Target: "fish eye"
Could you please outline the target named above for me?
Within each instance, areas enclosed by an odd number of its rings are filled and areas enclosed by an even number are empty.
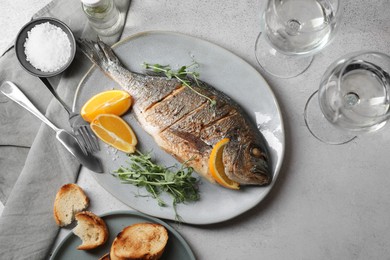
[[[251,155],[257,158],[262,158],[263,156],[261,149],[255,146],[253,146],[252,148],[251,146],[250,153]]]

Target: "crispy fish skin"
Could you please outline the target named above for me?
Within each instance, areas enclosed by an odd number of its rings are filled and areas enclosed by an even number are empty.
[[[207,99],[184,86],[177,80],[164,77],[145,75],[131,72],[123,66],[111,48],[99,40],[95,42],[83,40],[78,42],[80,48],[87,57],[94,63],[108,76],[115,81],[132,96],[134,102],[133,111],[138,121],[145,131],[149,133],[160,147],[172,155],[180,162],[188,161],[188,164],[194,168],[196,172],[211,182],[215,183],[208,168],[208,162],[211,151],[214,145],[223,138],[230,138],[229,142],[225,147],[223,153],[223,161],[226,175],[232,180],[244,185],[268,185],[272,179],[272,174],[268,152],[265,140],[255,125],[241,108],[228,96],[202,81],[200,86],[192,83],[192,88],[206,96],[216,100],[216,106],[211,106]]]

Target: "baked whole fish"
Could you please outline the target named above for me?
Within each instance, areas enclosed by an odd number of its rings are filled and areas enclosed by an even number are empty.
[[[269,157],[265,140],[255,125],[244,111],[228,96],[203,82],[199,86],[195,83],[191,85],[196,91],[216,101],[216,106],[211,106],[208,100],[180,83],[177,79],[158,76],[147,75],[131,72],[123,66],[111,48],[100,40],[96,42],[81,40],[79,46],[83,53],[108,76],[115,81],[133,97],[133,112],[143,129],[152,136],[158,145],[167,152],[174,156],[180,162],[188,161],[188,165],[193,167],[196,172],[211,182],[215,182],[209,171],[208,162],[211,151],[214,145],[223,138],[229,138],[230,140],[223,150],[223,161],[226,175],[232,180],[244,185],[268,185],[272,179],[272,174]]]

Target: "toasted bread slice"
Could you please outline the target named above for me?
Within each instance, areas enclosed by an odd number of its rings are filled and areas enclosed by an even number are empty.
[[[102,219],[93,213],[88,211],[83,211],[76,214],[75,218],[77,221],[77,226],[72,230],[75,235],[79,237],[82,241],[81,245],[76,248],[79,250],[88,250],[93,249],[99,246],[104,244],[107,240],[109,236],[108,229],[103,219]]]
[[[165,227],[159,224],[153,223],[137,223],[123,229],[114,240],[110,252],[110,259],[115,260],[157,260],[162,256],[168,240],[168,233]]]
[[[55,198],[54,207],[54,217],[57,224],[62,227],[71,224],[73,221],[76,213],[81,211],[87,208],[89,204],[89,199],[81,188],[77,184],[69,183],[71,184],[66,184],[61,187],[57,193]]]

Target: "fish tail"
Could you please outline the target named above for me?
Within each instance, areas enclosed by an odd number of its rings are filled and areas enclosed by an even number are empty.
[[[79,48],[91,61],[104,70],[108,70],[108,66],[112,66],[113,64],[117,65],[121,65],[119,60],[112,50],[111,47],[106,44],[98,38],[97,41],[92,41],[84,39],[79,39],[77,42]]]

